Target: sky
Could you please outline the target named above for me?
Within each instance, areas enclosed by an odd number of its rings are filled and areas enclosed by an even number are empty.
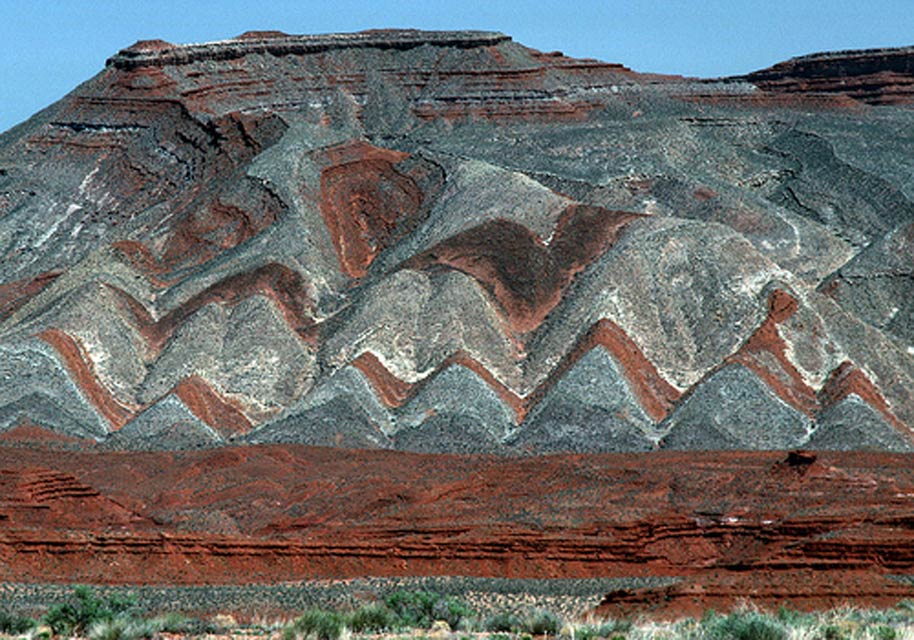
[[[745,73],[797,55],[825,50],[914,45],[914,0],[678,0],[663,2],[656,0],[514,0],[450,0],[446,2],[402,0],[217,0],[0,0],[0,132],[5,130],[58,99],[102,69],[107,57],[138,40],[157,38],[176,43],[201,42],[229,38],[249,30],[278,30],[293,34],[347,32],[371,28],[476,29],[503,31],[522,44],[546,51],[559,50],[576,57],[590,57],[623,64],[639,71],[710,77]]]

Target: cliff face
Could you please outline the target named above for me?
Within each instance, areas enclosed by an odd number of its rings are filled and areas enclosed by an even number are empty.
[[[732,606],[745,597],[771,607],[787,602],[794,607],[891,604],[914,595],[913,585],[890,577],[911,573],[914,475],[908,455],[833,452],[821,455],[768,452],[662,452],[647,456],[604,454],[513,459],[355,450],[343,456],[333,449],[285,445],[229,448],[192,452],[56,453],[0,447],[0,580],[19,582],[74,582],[110,584],[270,584],[307,579],[441,575],[541,579],[665,577],[669,586],[609,592],[600,607],[603,613],[652,612],[666,616]]]
[[[824,54],[796,59],[742,78],[704,81],[636,73],[622,66],[534,51],[499,33],[403,31],[316,36],[253,31],[235,39],[195,46],[143,41],[114,55],[101,73],[0,140],[0,429],[16,434],[24,423],[113,448],[180,448],[200,444],[285,442],[446,452],[644,451],[659,448],[782,449],[801,446],[911,450],[914,419],[914,350],[910,234],[914,222],[905,83],[911,72],[909,49]]]
[[[871,105],[910,104],[914,98],[914,47],[822,53],[799,57],[777,64],[767,69],[748,74],[744,79],[769,92],[795,94],[807,94],[814,93],[843,95]]]

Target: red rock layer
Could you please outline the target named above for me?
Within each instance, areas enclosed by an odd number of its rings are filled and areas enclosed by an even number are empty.
[[[799,303],[791,294],[783,290],[777,289],[770,294],[768,302],[768,313],[764,321],[737,353],[727,359],[726,364],[732,363],[741,364],[751,370],[788,404],[807,415],[814,416],[819,408],[816,392],[806,383],[798,370],[786,356],[787,346],[779,332],[778,325],[791,317],[797,311]]]
[[[276,220],[279,214],[280,208],[276,202],[264,195],[261,205],[250,210],[222,202],[218,197],[194,213],[184,216],[174,225],[173,233],[161,256],[159,269],[163,271],[190,265],[201,264],[253,237]]]
[[[886,420],[905,434],[910,432],[892,412],[886,400],[868,378],[850,362],[846,361],[833,372],[818,393],[806,383],[799,371],[787,357],[787,346],[779,332],[778,325],[791,317],[797,311],[799,303],[790,293],[777,289],[770,294],[768,314],[763,322],[736,354],[726,359],[723,366],[734,363],[743,365],[751,370],[786,403],[810,417],[814,417],[822,410],[837,403],[853,393],[881,413]]]
[[[562,298],[562,294],[575,276],[611,247],[624,226],[641,215],[582,205],[571,205],[557,222],[550,244],[546,245],[534,232],[522,225],[505,220],[488,222],[456,235],[409,261],[406,266],[423,269],[434,264],[445,265],[471,275],[491,293],[506,315],[512,329],[519,334],[527,333],[537,328]]]
[[[766,91],[775,93],[798,94],[840,94],[867,104],[909,104],[914,101],[914,47],[888,49],[876,49],[816,54],[792,59],[750,74],[745,78]]]
[[[351,364],[365,375],[372,385],[382,403],[389,408],[401,407],[409,395],[413,385],[396,377],[381,362],[376,355],[370,352],[362,352]]]
[[[18,470],[0,469],[0,527],[6,535],[11,528],[40,531],[45,524],[58,531],[87,532],[94,529],[100,532],[119,529],[126,530],[142,522],[143,518],[122,507],[103,495],[95,488],[86,484],[70,473],[62,472],[47,466],[24,466]],[[67,455],[63,452],[46,450],[45,455]],[[10,452],[17,451],[24,454],[27,449],[5,449]]]
[[[832,606],[838,598],[871,598],[883,603],[914,595],[914,586],[888,582],[887,576],[914,572],[914,469],[910,455],[869,453],[661,452],[646,454],[560,455],[532,458],[412,454],[387,451],[325,449],[283,445],[203,451],[106,453],[0,448],[0,580],[115,583],[227,584],[378,575],[463,575],[540,578],[663,576],[680,580],[666,589],[607,594],[605,606],[640,610],[727,606],[749,594],[775,606],[795,597],[803,607]]]
[[[910,430],[893,414],[887,402],[876,387],[862,371],[854,366],[851,362],[845,361],[831,373],[819,393],[819,399],[823,408],[833,406],[852,394],[856,395],[873,408],[880,412],[887,422],[903,433],[910,434]]]
[[[36,424],[25,418],[12,428],[0,433],[0,442],[7,444],[52,446],[56,444],[81,445],[91,446],[95,444],[95,440],[85,440],[50,430]]]
[[[582,120],[607,105],[608,98],[592,88],[609,88],[619,83],[659,84],[670,81],[669,77],[634,73],[621,65],[589,60],[576,60],[560,54],[544,54],[513,43],[503,34],[471,32],[417,32],[402,30],[324,36],[289,36],[272,33],[256,33],[219,43],[183,46],[138,43],[111,58],[106,73],[112,83],[136,97],[178,99],[193,112],[214,113],[249,112],[263,106],[265,99],[276,110],[311,108],[317,95],[327,98],[341,92],[355,97],[353,113],[359,117],[365,110],[359,105],[378,88],[372,79],[380,77],[417,119],[492,119],[502,121],[541,121]],[[409,65],[389,64],[375,59],[390,49],[411,50]],[[466,53],[468,64],[454,64],[454,52]],[[264,59],[278,70],[274,74],[263,73]],[[368,74],[362,55],[374,65],[374,74]],[[328,123],[339,116],[326,113]],[[353,49],[352,53],[341,53],[340,49]]]
[[[159,277],[167,271],[161,266],[157,258],[150,249],[140,242],[135,240],[120,240],[111,244],[112,248],[129,261],[131,265],[143,273],[148,280],[155,286],[161,288],[167,287],[171,282]]]
[[[0,284],[0,321],[5,320],[55,280],[61,273],[56,271],[48,271],[32,279],[21,280]]]
[[[72,337],[60,330],[51,328],[43,331],[37,336],[54,348],[60,356],[72,379],[98,411],[112,426],[115,431],[136,415],[134,411],[117,400],[113,394],[101,383],[95,372],[91,359],[78,342]]]
[[[259,233],[276,219],[285,206],[262,185],[245,177],[246,163],[282,135],[286,125],[274,115],[255,115],[232,112],[202,124],[174,95],[174,81],[157,69],[153,77],[143,77],[142,92],[124,84],[128,79],[117,74],[106,74],[112,83],[93,95],[72,95],[60,103],[53,122],[37,129],[22,145],[32,152],[39,153],[47,170],[83,171],[88,174],[86,186],[93,192],[106,193],[105,201],[116,205],[84,201],[78,214],[83,227],[103,227],[111,240],[126,239],[125,228],[132,223],[142,231],[132,234],[134,242],[151,240],[141,229],[153,230],[162,255],[149,262],[150,271],[166,280],[174,280],[173,272],[197,266]],[[145,147],[154,143],[155,154]]]
[[[308,286],[300,274],[279,263],[271,263],[254,270],[234,275],[218,282],[197,294],[158,320],[154,320],[142,304],[123,291],[112,286],[111,289],[119,295],[123,304],[133,317],[154,353],[158,353],[168,341],[175,330],[200,308],[211,303],[236,304],[254,295],[263,295],[275,302],[288,325],[305,340],[312,342],[317,338],[313,333],[315,326],[312,314],[313,303],[308,292]]]
[[[586,353],[595,348],[604,348],[618,362],[633,393],[649,416],[658,421],[664,418],[682,394],[664,380],[634,342],[618,325],[604,318],[595,324],[541,384],[526,397],[521,397],[499,380],[482,364],[467,353],[457,352],[446,359],[430,374],[413,385],[394,376],[373,353],[365,352],[352,362],[369,380],[383,403],[389,407],[399,407],[417,395],[420,389],[442,371],[453,365],[463,366],[473,372],[491,388],[514,411],[518,424],[545,397],[548,392]]]
[[[362,141],[355,141],[325,150],[328,166],[321,171],[321,187],[320,210],[336,250],[342,271],[355,279],[364,276],[369,265],[379,253],[401,235],[409,231],[416,222],[425,195],[410,176],[399,172],[395,165],[409,157],[406,153],[379,148]]]
[[[198,376],[194,375],[184,379],[174,388],[173,392],[197,418],[214,429],[225,438],[244,433],[250,430],[251,424],[244,414],[240,405],[227,399],[220,394],[206,381]]]
[[[507,405],[515,412],[518,422],[522,421],[528,408],[524,400],[504,385],[483,365],[471,356],[463,352],[457,352],[448,357],[431,373],[419,382],[412,384],[398,378],[390,372],[376,356],[370,352],[364,352],[350,364],[362,372],[369,381],[380,399],[385,406],[392,408],[400,407],[416,396],[423,386],[444,370],[455,365],[463,366],[473,372],[492,388]]]
[[[549,380],[540,387],[530,400],[535,401],[543,397],[548,389],[556,382],[582,357],[590,350],[599,346],[605,349],[618,363],[633,393],[647,414],[654,420],[659,422],[666,416],[682,394],[666,381],[623,329],[610,320],[602,319],[585,334],[576,347],[550,375]]]

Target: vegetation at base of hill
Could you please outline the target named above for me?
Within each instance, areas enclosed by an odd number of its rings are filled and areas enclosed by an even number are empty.
[[[211,622],[174,614],[155,617],[146,615],[133,597],[118,596],[100,597],[89,587],[76,587],[66,602],[54,605],[40,619],[24,618],[4,609],[0,601],[0,636],[33,638],[78,637],[94,640],[137,640],[170,634],[185,637],[234,632],[250,637],[281,637],[285,640],[344,640],[377,634],[399,635],[421,640],[531,640],[535,637],[567,640],[914,640],[914,603],[905,601],[890,609],[843,608],[825,612],[806,613],[784,608],[772,613],[746,605],[726,614],[708,611],[700,618],[660,623],[643,620],[569,620],[545,609],[508,609],[484,616],[461,599],[426,591],[396,591],[382,600],[347,609],[310,608],[290,623],[277,622],[236,628],[231,616],[216,616]]]

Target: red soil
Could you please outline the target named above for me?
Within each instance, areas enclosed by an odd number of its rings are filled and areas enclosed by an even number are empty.
[[[0,580],[140,584],[221,584],[271,582],[327,577],[427,575],[463,575],[540,578],[668,576],[682,579],[671,587],[607,594],[606,611],[651,611],[659,615],[730,605],[745,596],[767,603],[819,608],[848,600],[886,604],[914,594],[914,589],[888,576],[914,573],[914,474],[910,455],[869,453],[671,452],[631,455],[562,455],[530,458],[442,455],[282,446],[261,446],[185,452],[113,453],[0,448]]]
[[[33,423],[28,418],[23,418],[17,425],[0,434],[0,443],[10,443],[20,446],[29,446],[38,445],[43,446],[60,444],[65,445],[74,445],[95,446],[95,440],[86,440],[47,429]]]

